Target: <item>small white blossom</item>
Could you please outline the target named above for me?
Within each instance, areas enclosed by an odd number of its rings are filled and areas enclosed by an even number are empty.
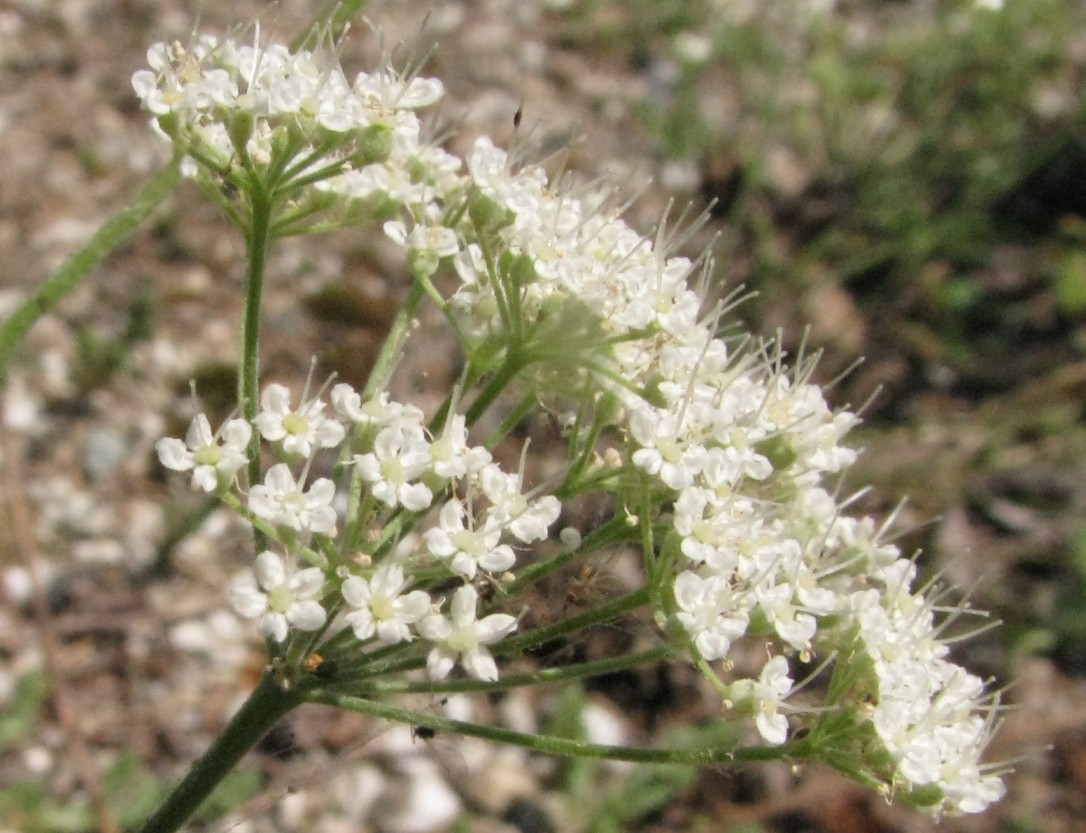
[[[331,480],[323,478],[314,481],[307,491],[303,491],[303,484],[297,481],[287,465],[281,463],[273,466],[266,473],[264,483],[253,487],[249,493],[248,507],[255,515],[277,525],[291,528],[300,532],[310,532],[332,536],[336,533],[336,513],[331,504],[335,496],[335,487]]]
[[[271,384],[265,390],[261,398],[262,411],[254,418],[253,423],[266,441],[280,443],[284,452],[308,458],[314,448],[328,448],[338,446],[345,438],[345,430],[338,422],[323,415],[325,404],[316,398],[303,403],[296,409],[292,409],[290,390],[283,385]]]
[[[362,479],[371,485],[371,491],[375,498],[390,507],[401,505],[412,511],[421,511],[429,507],[433,497],[431,490],[418,480],[428,469],[431,461],[429,446],[421,427],[404,421],[398,421],[383,428],[377,435],[372,453],[354,456],[356,470]]]
[[[456,255],[461,249],[456,233],[453,229],[437,225],[415,225],[409,232],[404,222],[397,220],[388,220],[383,227],[386,235],[397,244],[413,251],[428,252],[440,258]]]
[[[184,443],[174,438],[161,438],[155,446],[161,462],[167,468],[178,471],[192,470],[192,488],[214,493],[220,484],[230,481],[241,468],[248,463],[247,450],[251,435],[251,426],[244,419],[234,419],[227,422],[220,431],[220,435],[213,435],[207,417],[202,413],[196,415],[189,427]]]
[[[450,615],[431,614],[420,621],[417,628],[420,636],[437,644],[428,655],[427,670],[431,679],[438,680],[446,678],[458,660],[462,666],[471,676],[484,681],[496,681],[499,675],[496,662],[486,647],[504,638],[516,628],[516,618],[506,614],[492,614],[480,620],[476,619],[477,591],[467,584],[457,589],[450,604]]]
[[[480,471],[492,459],[489,451],[483,446],[470,447],[467,442],[468,437],[465,417],[461,414],[455,414],[448,419],[440,436],[430,444],[431,469],[438,476],[446,479],[457,478]]]
[[[326,620],[326,613],[318,600],[324,588],[324,575],[319,568],[306,568],[289,576],[281,558],[270,550],[257,555],[254,570],[258,588],[247,585],[236,585],[231,591],[232,606],[239,615],[251,619],[260,618],[262,633],[278,642],[284,642],[291,627],[304,631],[314,631],[323,626]]]
[[[510,546],[499,543],[502,531],[501,525],[491,519],[480,526],[476,526],[459,501],[454,499],[444,505],[439,514],[439,525],[427,531],[424,536],[430,553],[441,559],[449,559],[450,572],[473,580],[478,567],[493,573],[501,573],[511,568],[515,562],[515,554]]]
[[[723,659],[727,656],[734,641],[745,634],[749,625],[749,615],[750,603],[743,597],[733,592],[727,580],[720,576],[712,576],[706,579],[691,571],[683,571],[676,579],[674,585],[675,600],[679,608],[676,617],[693,639],[698,651],[704,659],[711,661]]]
[[[548,527],[556,521],[561,511],[561,503],[554,495],[546,495],[530,501],[521,491],[522,485],[520,474],[506,474],[494,463],[483,466],[480,476],[483,492],[492,503],[487,516],[509,530],[520,542],[529,543],[545,539],[549,536]]]
[[[781,701],[792,691],[792,681],[788,674],[788,662],[783,656],[777,655],[770,659],[763,668],[757,680],[739,680],[731,686],[732,696],[736,705],[753,712],[757,729],[765,741],[773,746],[783,744],[787,738],[788,724],[787,719],[780,711]]]
[[[354,423],[364,426],[374,426],[379,428],[398,420],[404,420],[422,426],[425,416],[417,406],[391,401],[387,391],[383,391],[363,404],[360,394],[347,383],[338,383],[332,389],[330,398],[335,409],[345,418]]]
[[[432,600],[426,592],[419,590],[403,593],[407,583],[401,564],[385,563],[379,566],[369,580],[356,576],[349,576],[343,583],[342,594],[346,602],[356,610],[344,617],[358,638],[364,640],[376,634],[381,642],[389,645],[412,639],[409,626],[416,623],[429,612]]]

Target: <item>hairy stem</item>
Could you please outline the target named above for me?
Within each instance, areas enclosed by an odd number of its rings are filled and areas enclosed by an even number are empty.
[[[121,244],[128,236],[176,187],[179,177],[177,164],[171,164],[143,187],[132,201],[104,224],[84,246],[75,253],[36,291],[18,307],[0,327],[0,382],[2,382],[12,355],[22,338],[38,319],[48,312],[98,264]]]
[[[523,747],[543,754],[661,764],[694,765],[756,761],[800,759],[808,757],[812,752],[801,741],[775,746],[741,746],[726,748],[716,747],[688,749],[678,748],[624,747],[596,744],[553,736],[529,734],[502,728],[449,719],[432,713],[409,710],[384,703],[318,689],[304,695],[307,701],[351,710],[394,721],[439,731],[460,734]]]

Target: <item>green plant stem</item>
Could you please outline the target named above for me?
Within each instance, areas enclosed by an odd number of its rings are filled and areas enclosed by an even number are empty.
[[[536,685],[543,685],[595,677],[659,661],[674,653],[670,646],[664,646],[652,650],[588,662],[570,664],[523,673],[505,674],[497,681],[486,681],[469,678],[440,681],[419,680],[411,681],[386,681],[376,680],[365,685],[365,693],[385,697],[397,694],[435,694],[477,692],[489,692]],[[337,687],[349,688],[350,677],[336,679]],[[358,681],[365,683],[365,677]]]
[[[22,338],[38,319],[47,313],[99,263],[120,245],[123,241],[175,188],[179,179],[178,165],[172,163],[143,187],[132,201],[104,224],[84,246],[75,253],[0,326],[0,382],[2,382],[12,355]]]
[[[291,44],[291,51],[295,52],[301,49],[314,50],[324,41],[334,45],[345,32],[354,16],[367,4],[368,0],[336,0],[332,3],[325,5],[325,10],[318,14],[308,29]]]
[[[425,294],[425,287],[421,281],[414,281],[407,299],[394,320],[362,393],[364,403],[385,388],[396,364],[402,357],[404,344],[411,333],[413,320],[419,305]]]
[[[238,398],[242,416],[250,422],[257,416],[259,393],[259,335],[261,298],[271,228],[272,200],[263,188],[255,184],[250,193],[250,222],[245,230],[247,253],[247,268],[245,292],[245,305],[241,328],[241,358],[238,373]],[[249,449],[249,486],[260,481],[260,438],[258,432],[253,431]]]
[[[471,427],[499,396],[517,375],[528,363],[517,349],[515,345],[511,345],[501,366],[470,406],[465,415],[466,424]]]
[[[794,760],[809,757],[813,751],[801,740],[777,746],[720,747],[693,749],[637,747],[623,747],[595,744],[553,736],[528,734],[502,728],[454,720],[426,712],[413,711],[383,703],[315,688],[304,695],[307,701],[354,711],[385,719],[439,731],[483,738],[487,740],[519,746],[544,754],[573,757],[603,759],[662,764],[691,765],[777,760]]]
[[[269,673],[265,675],[219,737],[141,828],[141,833],[170,833],[179,830],[240,760],[278,720],[303,701],[297,692],[282,690]]]

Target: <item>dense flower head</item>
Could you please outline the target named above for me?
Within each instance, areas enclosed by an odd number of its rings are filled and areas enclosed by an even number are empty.
[[[628,227],[605,189],[553,183],[541,165],[520,165],[487,138],[478,139],[464,161],[423,141],[415,110],[440,98],[440,84],[383,70],[348,81],[334,62],[320,54],[202,39],[190,47],[156,45],[132,84],[170,138],[232,157],[242,139],[250,159],[273,155],[277,133],[351,136],[315,187],[350,204],[374,205],[384,234],[403,249],[409,270],[453,322],[469,368],[463,376],[482,385],[507,378],[561,419],[570,452],[565,470],[535,488],[496,461],[486,445],[472,445],[468,415],[455,413],[459,387],[438,417],[380,391],[366,398],[347,384],[298,403],[283,385],[269,384],[253,421],[231,420],[218,438],[200,416],[186,438],[158,444],[164,465],[193,473],[193,487],[231,495],[296,562],[312,564],[293,575],[269,552],[257,558],[257,589],[235,591],[234,606],[276,640],[320,627],[315,607],[338,612],[366,651],[403,650],[436,681],[458,666],[479,681],[499,679],[498,643],[518,627],[498,589],[516,582],[525,565],[545,570],[547,543],[568,497],[595,490],[606,494],[638,535],[655,622],[727,693],[726,706],[750,719],[760,741],[785,748],[798,729],[816,731],[824,714],[845,713],[863,726],[871,743],[868,764],[889,793],[934,795],[934,812],[978,812],[1003,794],[1001,774],[978,763],[993,730],[999,705],[980,680],[951,662],[933,601],[916,588],[917,570],[871,518],[852,516],[838,480],[858,456],[843,440],[859,420],[852,411],[831,409],[807,361],[790,368],[779,344],[720,337],[722,312],[709,309],[690,281],[712,265],[674,253],[683,234],[665,228],[652,240]],[[846,678],[827,702],[811,706],[791,670],[816,660]],[[239,482],[254,430],[278,455],[259,483]],[[739,643],[758,647],[766,661],[746,677],[731,665]],[[362,160],[359,148],[375,129],[386,132],[386,152]],[[453,289],[443,298],[429,279],[444,266]],[[323,454],[338,455],[333,477],[315,477]],[[476,389],[474,403],[494,401]],[[252,124],[239,133],[239,113]]]
[[[415,111],[430,106],[443,96],[443,86],[437,79],[402,75],[387,67],[349,79],[341,69],[331,45],[315,51],[293,50],[278,44],[261,44],[259,28],[252,44],[205,35],[186,45],[179,42],[154,44],[147,52],[148,68],[135,71],[131,83],[144,108],[152,114],[154,127],[186,154],[182,169],[188,176],[224,174],[237,159],[250,160],[260,167],[279,161],[282,171],[292,162],[302,162],[299,179],[318,181],[334,191],[364,196],[368,189],[359,187],[357,176],[369,166],[379,166],[369,174],[384,183],[371,190],[385,192],[397,176],[411,182],[406,163],[423,155],[439,166],[448,160],[420,144],[422,128]],[[411,201],[422,203],[428,199],[427,185]],[[284,148],[289,148],[289,158],[275,160]],[[382,162],[393,156],[397,160],[386,168]],[[346,177],[330,186],[330,178]]]

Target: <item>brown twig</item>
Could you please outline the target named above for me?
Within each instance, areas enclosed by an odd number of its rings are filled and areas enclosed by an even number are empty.
[[[74,711],[70,704],[64,676],[55,624],[49,610],[40,556],[34,538],[30,510],[23,491],[22,464],[24,449],[22,440],[6,429],[2,407],[0,403],[0,444],[3,448],[4,488],[13,539],[27,567],[31,579],[35,617],[41,637],[45,669],[54,711],[64,734],[68,753],[81,783],[90,797],[101,833],[119,833],[119,829],[107,804],[100,780],[92,761]]]

